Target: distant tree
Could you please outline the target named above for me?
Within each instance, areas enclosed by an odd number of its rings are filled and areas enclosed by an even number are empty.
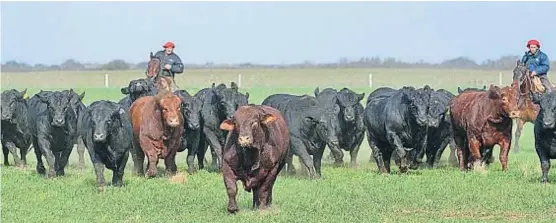
[[[34,68],[30,65],[26,63],[21,63],[14,60],[10,60],[1,66],[2,71],[11,72],[26,72],[34,70],[32,69]]]
[[[113,60],[106,64],[102,66],[102,69],[105,70],[126,70],[130,69],[131,66],[123,60],[119,59],[115,60]]]
[[[83,70],[85,68],[82,64],[77,61],[73,59],[68,59],[60,65],[61,69],[64,70]]]
[[[135,64],[134,69],[146,69],[148,65],[148,62],[142,62]]]
[[[398,64],[395,58],[389,57],[390,58],[385,58],[382,63],[382,66],[388,68],[396,68]]]
[[[35,64],[33,68],[36,71],[44,71],[49,70],[50,67],[48,65],[42,64]]]
[[[50,65],[49,68],[49,70],[61,70],[61,66],[59,65]]]
[[[471,69],[478,68],[479,66],[476,62],[466,57],[458,57],[456,58],[444,61],[440,64],[440,67],[443,68],[456,68]]]

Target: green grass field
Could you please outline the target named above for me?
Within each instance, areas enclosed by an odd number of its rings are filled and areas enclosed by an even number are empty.
[[[227,197],[221,174],[202,171],[194,175],[186,175],[186,182],[176,183],[165,177],[150,179],[135,176],[131,173],[132,163],[130,158],[124,177],[125,186],[121,188],[108,187],[106,192],[98,194],[94,172],[87,154],[86,169],[81,173],[77,168],[77,153],[73,151],[65,177],[46,179],[36,174],[34,151],[28,154],[29,165],[25,170],[2,166],[1,193],[1,222],[261,222],[493,222],[556,222],[556,189],[552,184],[540,185],[540,167],[535,150],[531,124],[527,124],[520,139],[521,154],[509,153],[509,172],[502,172],[498,160],[487,170],[479,170],[463,173],[447,164],[448,148],[444,154],[441,169],[411,171],[406,174],[398,174],[398,168],[393,164],[393,175],[377,175],[376,164],[369,162],[370,150],[365,139],[361,148],[356,169],[346,167],[334,168],[327,164],[323,169],[323,179],[309,180],[301,176],[292,177],[280,176],[275,185],[273,208],[267,211],[251,211],[251,194],[244,191],[239,183],[239,213],[235,216],[226,215]],[[250,93],[250,103],[260,103],[267,96],[274,93],[311,94],[315,87],[348,87],[358,92],[370,93],[373,89],[368,87],[368,74],[373,73],[373,87],[382,86],[400,87],[404,85],[421,86],[428,83],[434,88],[445,88],[454,92],[457,87],[477,87],[491,83],[498,83],[498,71],[432,70],[420,70],[325,69],[317,70],[191,70],[176,80],[181,87],[193,93],[213,83],[237,81],[237,74],[241,73],[243,77],[241,91]],[[141,77],[142,71],[110,72],[110,88],[104,88],[104,72],[16,73],[2,73],[2,91],[11,88],[28,88],[31,95],[42,89],[64,89],[73,88],[79,93],[86,90],[85,104],[101,99],[118,100],[122,97],[119,88],[125,86],[129,80]],[[179,153],[178,158],[178,172],[186,173],[185,154]],[[509,82],[510,74],[506,71],[503,78],[505,85]],[[105,170],[106,180],[111,179],[111,171]],[[159,163],[159,173],[163,173],[164,164]],[[549,179],[556,181],[556,173],[551,173]],[[347,152],[344,162],[350,161]]]

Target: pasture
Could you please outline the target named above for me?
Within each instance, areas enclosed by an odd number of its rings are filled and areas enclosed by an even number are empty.
[[[375,162],[370,162],[370,150],[366,140],[362,143],[356,169],[345,167],[335,168],[328,164],[323,168],[323,178],[311,181],[302,177],[280,176],[275,185],[273,208],[268,211],[251,211],[251,194],[243,191],[241,183],[238,184],[240,212],[235,216],[227,216],[227,197],[221,174],[202,171],[190,176],[186,172],[185,153],[178,153],[178,171],[186,177],[178,181],[162,177],[147,180],[132,174],[132,162],[129,158],[124,177],[125,186],[121,188],[108,187],[105,193],[97,193],[94,171],[87,153],[85,158],[86,168],[82,173],[77,168],[77,153],[73,151],[64,177],[48,180],[36,175],[34,151],[27,154],[28,166],[25,170],[2,166],[1,191],[1,222],[227,222],[478,222],[554,222],[556,218],[556,189],[552,184],[540,185],[540,166],[534,147],[532,124],[526,124],[521,139],[521,153],[509,153],[509,172],[502,172],[495,148],[496,162],[487,170],[479,170],[463,173],[447,164],[448,148],[443,155],[440,169],[411,170],[406,174],[400,174],[393,161],[392,175],[378,175]],[[269,69],[265,70],[187,70],[175,80],[181,88],[193,93],[215,82],[229,85],[230,81],[238,82],[238,73],[242,77],[240,91],[250,93],[249,102],[259,104],[269,95],[277,93],[304,94],[312,95],[315,87],[349,88],[366,96],[375,88],[383,86],[400,87],[404,85],[421,86],[428,83],[433,89],[444,88],[457,94],[457,87],[480,87],[491,83],[498,84],[499,72],[503,73],[503,84],[510,84],[511,71],[371,69]],[[120,91],[130,80],[143,77],[144,71],[136,71],[17,73],[1,73],[2,90],[27,88],[30,96],[41,89],[48,90],[73,89],[79,93],[86,91],[85,104],[102,99],[117,101],[123,97]],[[104,73],[109,73],[109,88],[104,87]],[[556,182],[556,174],[552,170],[548,178]],[[369,72],[373,77],[373,88],[369,88]],[[344,163],[349,163],[349,154],[345,152]],[[111,179],[111,171],[106,170],[105,177]],[[159,164],[159,176],[163,171],[163,165]]]

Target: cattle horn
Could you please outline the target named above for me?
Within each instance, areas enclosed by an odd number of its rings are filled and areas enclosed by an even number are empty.
[[[230,88],[236,91],[238,91],[238,85],[234,82],[232,81],[230,85]]]
[[[362,94],[358,94],[358,100],[360,101],[365,97],[365,93],[360,93]]]
[[[314,93],[315,97],[317,97],[320,91],[318,86],[317,88],[316,86],[316,90],[315,88]]]

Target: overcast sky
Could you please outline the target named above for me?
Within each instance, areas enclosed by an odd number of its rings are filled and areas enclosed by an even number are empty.
[[[219,63],[251,62],[256,63],[294,63],[309,60],[317,62],[333,62],[342,57],[353,59],[368,56],[393,57],[411,62],[422,60],[436,62],[459,56],[466,56],[478,61],[510,54],[520,55],[524,54],[526,41],[532,37],[541,40],[541,49],[554,59],[556,54],[556,2],[334,2],[1,2],[1,61],[16,60],[31,63],[58,64],[71,57],[83,62],[106,62],[113,59],[123,59],[130,62],[146,61],[150,51],[157,51],[165,41],[170,40],[177,44],[176,52],[184,62],[201,63],[208,61]]]

